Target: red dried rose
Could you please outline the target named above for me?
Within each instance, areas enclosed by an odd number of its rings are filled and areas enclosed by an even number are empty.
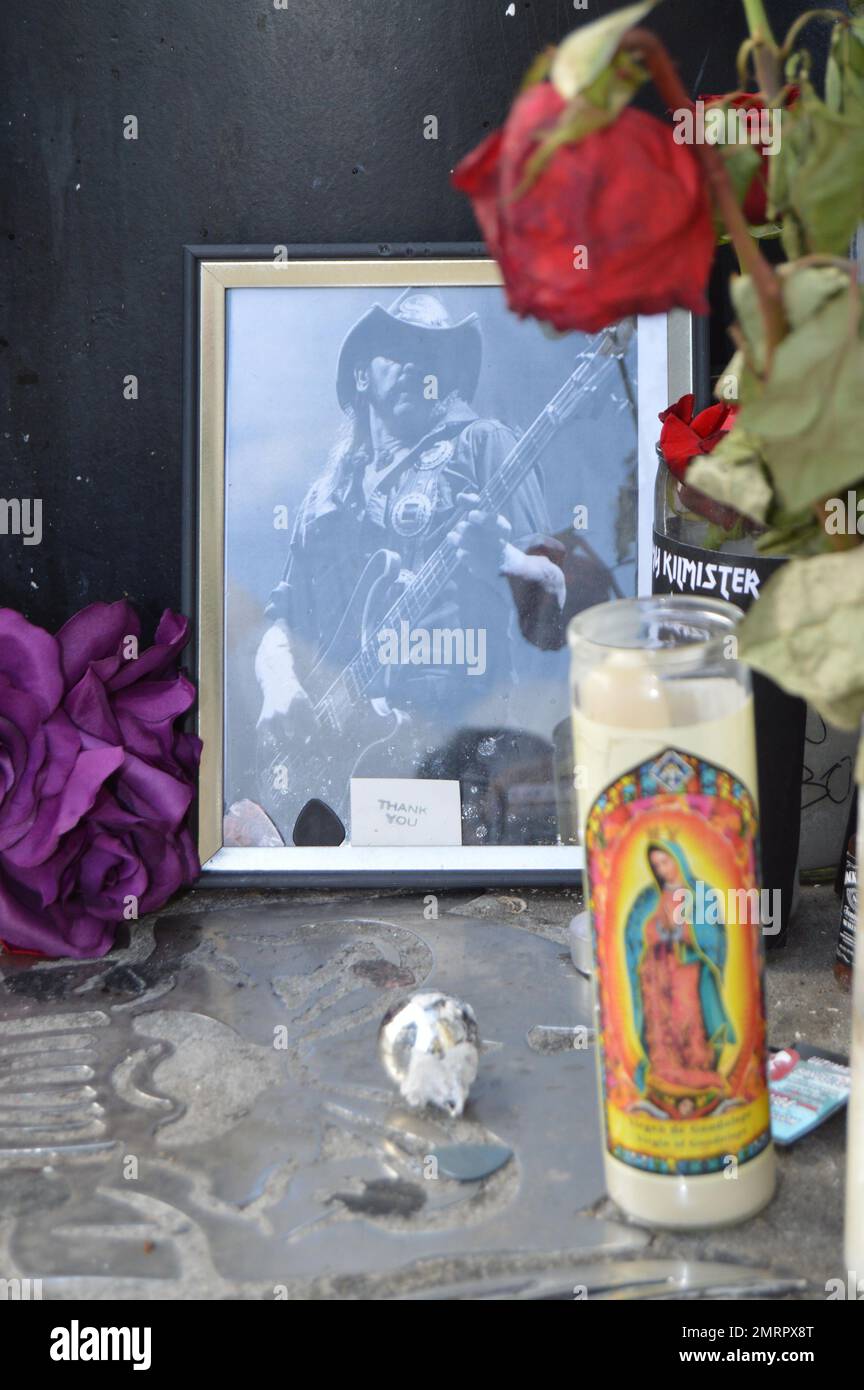
[[[694,396],[688,393],[659,415],[663,425],[658,446],[663,459],[676,480],[675,484],[681,504],[688,510],[702,516],[715,525],[728,531],[741,521],[748,528],[751,524],[733,508],[725,506],[686,484],[685,477],[689,462],[697,455],[710,453],[734,425],[738,407],[718,402],[693,416]]]
[[[660,451],[670,471],[678,480],[683,480],[688,463],[697,455],[710,453],[734,424],[737,407],[719,402],[693,416],[694,394],[687,394],[658,415],[663,425],[659,442]]]
[[[468,194],[489,249],[501,266],[511,310],[551,322],[558,329],[594,332],[629,315],[664,312],[674,307],[706,312],[705,289],[714,252],[715,234],[701,172],[691,150],[675,143],[671,128],[650,115],[628,108],[611,124],[557,150],[531,186],[514,198],[539,142],[556,124],[566,103],[550,83],[541,83],[525,91],[514,104],[506,123],[460,162],[453,174],[454,185]]]
[[[761,167],[754,175],[746,191],[742,207],[745,218],[752,226],[763,226],[768,220],[767,204],[769,181],[769,160],[774,157],[767,154],[768,146],[760,141],[762,113],[767,109],[764,100],[754,93],[740,93],[730,100],[723,95],[707,95],[699,98],[707,107],[728,102],[728,107],[736,111],[741,110],[745,112],[747,141],[758,149],[761,159]],[[787,109],[792,107],[800,94],[798,86],[788,87],[785,103]],[[778,116],[772,108],[772,120],[777,120]]]

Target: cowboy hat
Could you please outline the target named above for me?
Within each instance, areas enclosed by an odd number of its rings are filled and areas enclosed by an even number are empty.
[[[395,355],[394,360],[406,361],[416,356],[423,362],[444,350],[448,369],[455,375],[460,394],[469,402],[476,389],[481,364],[482,342],[477,315],[473,312],[457,323],[453,322],[438,295],[433,291],[421,288],[408,288],[402,292],[388,309],[377,303],[361,316],[345,337],[339,353],[336,388],[340,406],[346,411],[353,403],[355,395],[354,368],[377,355]]]

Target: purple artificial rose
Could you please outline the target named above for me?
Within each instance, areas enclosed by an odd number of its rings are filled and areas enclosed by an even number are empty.
[[[160,908],[176,890],[193,882],[199,871],[197,855],[185,821],[192,798],[201,745],[198,739],[173,727],[194,701],[194,687],[177,669],[178,656],[189,635],[185,618],[165,612],[152,646],[139,653],[140,621],[128,602],[92,604],[67,623],[54,638],[7,610],[0,612],[0,777],[12,784],[24,749],[42,739],[33,758],[42,775],[36,809],[29,809],[34,775],[25,762],[14,797],[0,800],[0,937],[11,946],[53,955],[90,956],[109,950],[117,923]],[[28,701],[18,702],[18,734],[6,732],[3,677],[8,665],[19,685],[28,678],[30,721],[21,729]],[[3,642],[7,629],[19,637],[16,648]],[[32,709],[48,715],[35,727]]]
[[[54,854],[16,883],[16,899],[28,907],[49,937],[28,935],[30,950],[38,938],[39,948],[49,955],[99,956],[110,948],[118,923],[160,908],[178,889],[193,882],[200,869],[193,838],[185,825],[172,833],[124,809],[109,791],[101,792],[92,810],[63,840]]]
[[[15,882],[27,879],[34,867],[56,854],[65,837],[91,808],[103,784],[122,764],[124,755],[120,745],[88,746],[62,706],[64,686],[57,640],[10,609],[0,609],[0,936],[12,945],[63,954],[64,943],[46,923],[38,921],[14,891]]]
[[[106,747],[118,742],[126,754],[115,783],[118,800],[128,810],[170,832],[177,830],[189,809],[201,743],[195,736],[175,730],[175,721],[189,709],[196,697],[193,685],[177,668],[178,656],[188,640],[188,620],[169,611],[164,612],[151,647],[139,652],[140,622],[133,608],[125,600],[110,604],[94,604],[72,618],[57,634],[66,689],[63,707],[79,731],[87,747]]]

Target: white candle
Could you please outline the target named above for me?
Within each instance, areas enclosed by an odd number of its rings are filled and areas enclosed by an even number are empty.
[[[739,617],[730,605],[655,598],[606,605],[576,617],[571,628],[577,790],[592,914],[600,1087],[607,1185],[612,1198],[637,1221],[670,1226],[710,1226],[741,1220],[763,1206],[774,1192],[775,1171],[766,1076],[756,838],[756,774],[752,704],[746,672],[723,654],[723,642]]]

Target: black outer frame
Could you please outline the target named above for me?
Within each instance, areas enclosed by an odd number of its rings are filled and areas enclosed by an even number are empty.
[[[200,264],[213,260],[272,260],[284,244],[273,243],[265,245],[185,245],[184,250],[183,446],[181,608],[190,620],[189,666],[197,689],[198,674],[197,591],[198,555],[198,468]],[[430,871],[420,881],[415,870],[369,870],[349,871],[334,869],[310,871],[279,869],[255,871],[202,870],[195,886],[207,887],[327,889],[394,888],[422,890],[517,886],[570,886],[582,871],[563,868],[511,871],[473,869]],[[376,259],[485,259],[490,255],[484,243],[421,242],[379,244],[287,245],[288,257],[301,260]],[[693,317],[693,380],[698,400],[705,395],[709,376],[708,319]],[[198,842],[197,794],[190,813],[191,831]],[[197,721],[197,698],[188,716],[188,727],[194,731]]]

